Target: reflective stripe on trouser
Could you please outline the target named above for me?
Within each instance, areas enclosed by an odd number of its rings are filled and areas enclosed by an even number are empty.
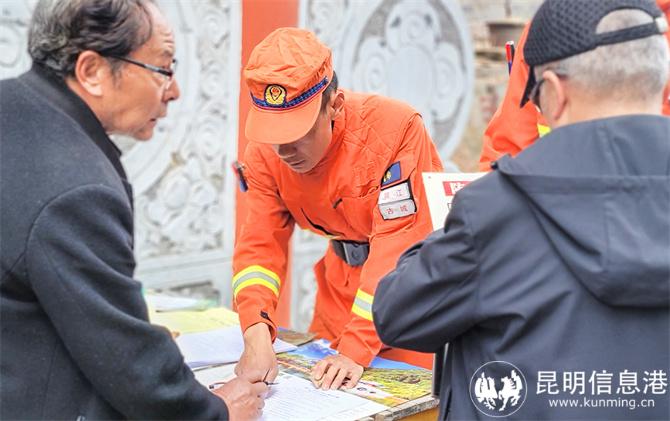
[[[351,311],[355,314],[367,320],[372,321],[372,305],[374,298],[373,296],[359,289],[356,294],[356,295]]]
[[[277,274],[259,265],[252,265],[240,271],[233,277],[232,286],[234,297],[244,288],[254,285],[260,285],[270,289],[278,297],[281,282]]]

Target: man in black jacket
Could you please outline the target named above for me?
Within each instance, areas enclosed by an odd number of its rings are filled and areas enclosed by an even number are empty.
[[[120,152],[107,136],[113,132],[148,140],[158,119],[165,116],[169,102],[178,98],[179,89],[174,77],[174,44],[172,31],[158,8],[150,0],[104,0],[44,1],[37,5],[29,32],[29,50],[34,67],[20,78],[0,81],[0,164],[1,256],[0,419],[101,419],[124,418],[147,419],[247,419],[259,416],[266,384],[235,380],[212,393],[196,381],[167,330],[150,325],[139,282],[134,280],[132,191],[119,159]]]
[[[652,0],[546,0],[532,21],[524,53],[532,72],[525,95],[540,108],[553,131],[514,159],[505,156],[494,165],[494,172],[470,184],[457,194],[443,230],[437,231],[402,255],[395,270],[382,280],[375,294],[373,318],[380,337],[385,344],[431,353],[450,343],[441,383],[441,416],[451,419],[488,419],[503,416],[513,419],[669,419],[668,375],[670,360],[670,119],[661,115],[661,96],[668,77],[669,52],[662,34],[668,29],[665,19]]]

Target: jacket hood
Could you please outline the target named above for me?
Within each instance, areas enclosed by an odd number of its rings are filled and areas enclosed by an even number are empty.
[[[535,217],[558,254],[576,277],[597,299],[611,306],[644,307],[669,307],[670,296],[670,119],[659,117],[626,117],[583,123],[558,129],[538,141],[541,151],[535,151],[529,155],[550,154],[552,150],[559,151],[553,158],[554,165],[539,165],[529,156],[520,155],[518,159],[503,157],[494,165],[505,179],[526,197]],[[596,163],[583,176],[581,171],[569,172],[570,164],[565,162],[558,148],[562,144],[573,153],[580,153],[580,142],[584,150],[584,142],[589,142],[588,151],[598,151],[600,163]],[[640,165],[629,165],[638,160]],[[556,170],[563,165],[566,170]]]

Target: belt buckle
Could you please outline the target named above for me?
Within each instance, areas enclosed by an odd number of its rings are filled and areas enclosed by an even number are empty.
[[[345,261],[351,266],[360,266],[364,264],[367,257],[364,248],[365,244],[361,244],[350,242],[342,242],[343,249],[345,257]]]

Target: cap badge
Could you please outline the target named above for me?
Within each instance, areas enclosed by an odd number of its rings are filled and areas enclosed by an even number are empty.
[[[274,84],[266,86],[264,97],[265,95],[265,100],[268,104],[273,105],[283,105],[286,101],[286,89],[279,85]]]

